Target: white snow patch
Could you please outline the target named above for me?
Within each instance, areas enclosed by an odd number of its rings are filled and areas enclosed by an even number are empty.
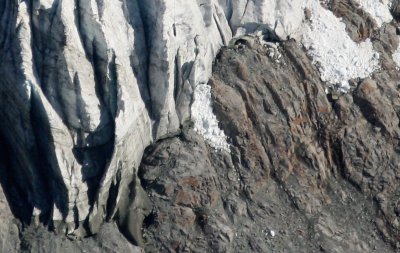
[[[370,14],[377,24],[379,28],[380,27],[385,23],[391,22],[393,18],[391,14],[389,9],[390,7],[391,1],[387,0],[357,0],[363,10]]]
[[[320,72],[322,80],[334,85],[338,85],[338,89],[345,92],[351,89],[347,80],[355,78],[367,78],[371,73],[379,68],[379,54],[373,50],[373,46],[369,39],[358,44],[353,41],[348,35],[345,29],[345,24],[331,12],[322,7],[318,2],[313,2],[309,7],[311,11],[311,24],[306,26],[303,35],[302,41],[309,54],[313,58],[313,62],[318,68]]]
[[[227,142],[226,137],[223,131],[219,128],[217,119],[213,112],[212,108],[211,87],[206,84],[199,84],[195,87],[194,94],[194,99],[193,103],[191,107],[191,113],[194,124],[195,131],[202,135],[209,144],[214,148],[220,150],[224,150],[230,153],[229,145]]]
[[[396,69],[399,70],[400,68],[400,44],[399,46],[393,54],[392,57],[397,66]]]

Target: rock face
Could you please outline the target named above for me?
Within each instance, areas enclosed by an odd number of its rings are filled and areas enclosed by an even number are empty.
[[[141,248],[131,245],[126,239],[150,252],[177,251],[203,252],[210,249],[216,252],[264,252],[270,250],[289,252],[390,252],[398,245],[399,213],[397,205],[399,152],[398,73],[392,56],[398,48],[397,21],[380,14],[369,9],[370,0],[360,5],[353,1],[263,0],[211,0],[87,1],[48,0],[26,1],[6,0],[0,2],[0,144],[0,169],[1,183],[9,204],[0,207],[3,221],[15,214],[18,220],[2,223],[0,249],[11,252],[86,252],[141,252]],[[348,94],[340,94],[328,86],[331,79],[321,77],[327,69],[319,51],[333,50],[322,36],[312,33],[326,11],[330,15],[329,31],[341,31],[353,47],[342,51],[347,52],[364,42],[368,57],[373,63],[366,73],[346,75],[347,69],[329,65],[329,70],[340,77],[332,80],[348,85]],[[398,18],[398,1],[392,1],[392,16]],[[47,229],[64,235],[58,237]],[[373,3],[383,9],[384,3]],[[93,238],[79,240],[95,233]],[[345,58],[349,55],[331,53]],[[304,33],[303,26],[311,29]]]
[[[391,135],[399,130],[398,117],[394,110],[398,97],[387,100],[391,88],[390,80],[399,74],[390,67],[373,77],[376,81],[369,79],[359,82],[355,92],[330,101],[326,95],[318,74],[303,50],[294,41],[279,44],[278,50],[282,53],[280,64],[268,56],[268,49],[261,47],[237,50],[229,48],[221,50],[211,83],[215,99],[215,112],[232,145],[230,155],[212,152],[200,137],[189,128],[183,131],[181,136],[162,141],[147,151],[139,174],[154,205],[153,213],[145,221],[146,252],[203,252],[206,248],[216,252],[371,252],[395,252],[390,246],[382,241],[381,236],[396,245],[393,208],[397,200],[390,192],[397,187],[396,171],[399,155],[396,151],[397,143]],[[378,126],[369,119],[374,111],[379,111],[379,120],[391,119]],[[391,134],[384,137],[386,123]],[[359,102],[360,95],[365,102]]]
[[[283,1],[226,2],[213,0],[189,2],[181,0],[167,1],[69,1],[61,0],[21,1],[7,0],[0,3],[1,23],[1,40],[0,56],[2,61],[1,74],[1,135],[7,149],[12,155],[8,164],[20,198],[20,202],[25,204],[24,212],[17,212],[19,217],[29,220],[33,217],[78,236],[95,233],[102,221],[117,216],[121,220],[128,220],[131,202],[126,200],[131,193],[143,204],[136,215],[147,213],[145,195],[140,195],[140,184],[133,179],[145,148],[155,140],[176,134],[183,123],[190,119],[194,91],[197,86],[206,84],[211,73],[212,62],[221,46],[227,45],[234,33],[241,29],[247,32],[255,31],[257,23],[265,23],[265,27],[271,30],[273,25],[279,29],[278,35],[283,37],[291,33],[283,16],[295,10],[298,4],[279,3]],[[276,7],[274,13],[259,12],[258,8],[269,9],[270,4]],[[279,26],[272,24],[273,16],[279,12]],[[130,189],[131,184],[136,185],[137,189]]]
[[[105,223],[100,228],[97,234],[91,237],[74,241],[63,236],[57,235],[48,231],[43,227],[31,227],[25,230],[24,231],[21,236],[21,242],[19,251],[14,252],[36,252],[51,253],[55,252],[60,253],[71,253],[69,252],[85,253],[89,252],[120,253],[130,252],[131,253],[144,253],[143,249],[132,244],[121,234],[115,224]],[[4,251],[8,253],[13,251]]]
[[[245,43],[239,47],[224,48],[217,57],[213,75],[210,81],[214,100],[214,111],[231,145],[231,154],[212,152],[202,138],[194,133],[191,126],[183,130],[180,136],[161,141],[146,151],[139,174],[154,206],[152,213],[144,222],[145,252],[202,252],[206,249],[217,252],[398,252],[398,169],[399,99],[397,82],[399,73],[391,56],[398,46],[396,31],[397,20],[376,30],[371,39],[374,49],[379,52],[382,62],[381,69],[368,78],[354,79],[351,84],[352,90],[345,94],[329,91],[321,80],[319,71],[313,64],[302,47],[294,41],[263,45]],[[365,13],[358,13],[357,5],[350,5],[337,1],[328,6],[334,14],[342,17],[350,36],[362,27],[367,30],[376,29],[374,24],[362,18]],[[362,20],[357,27],[353,20]]]

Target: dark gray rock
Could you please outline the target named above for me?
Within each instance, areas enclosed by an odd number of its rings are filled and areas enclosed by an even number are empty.
[[[135,253],[140,253],[144,252],[140,247],[135,246],[124,237],[119,231],[115,223],[106,223],[101,226],[98,234],[95,236],[87,238],[83,238],[76,240],[69,239],[62,235],[56,235],[54,232],[50,232],[42,226],[31,226],[23,230],[21,234],[21,251],[17,252],[30,253],[69,253],[73,252],[80,253],[124,253],[128,252]]]
[[[224,48],[217,57],[213,76],[210,83],[215,101],[214,111],[232,146],[230,154],[214,151],[188,126],[180,136],[160,141],[146,151],[140,171],[143,185],[153,203],[153,213],[146,218],[143,229],[147,242],[145,249],[150,252],[219,252],[396,252],[398,247],[399,219],[399,197],[398,167],[400,155],[398,147],[400,98],[397,82],[400,76],[391,57],[397,45],[395,24],[388,24],[379,29],[372,38],[375,48],[381,53],[383,67],[370,78],[353,81],[353,89],[347,94],[325,94],[325,85],[320,79],[317,71],[304,51],[294,40],[282,43],[277,47],[282,57],[279,63],[269,56],[268,48],[259,46],[235,48]],[[349,14],[356,5],[346,5],[347,11],[338,0],[333,8],[342,8],[344,21],[350,23],[353,18],[365,18],[362,13],[358,16]],[[348,33],[355,35],[360,26],[352,25]],[[362,40],[373,35],[368,31],[357,40]],[[374,27],[366,18],[361,26]]]

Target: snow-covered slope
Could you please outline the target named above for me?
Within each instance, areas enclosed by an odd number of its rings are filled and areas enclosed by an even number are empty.
[[[345,24],[331,12],[318,4],[311,4],[309,7],[311,12],[310,24],[306,26],[303,35],[302,41],[320,72],[322,80],[332,85],[336,85],[340,90],[345,91],[350,89],[348,81],[354,78],[363,78],[367,77],[374,71],[379,68],[379,54],[374,51],[372,44],[369,39],[358,44],[351,39],[347,33]]]

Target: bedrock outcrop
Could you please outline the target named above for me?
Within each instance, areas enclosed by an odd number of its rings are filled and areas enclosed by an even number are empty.
[[[346,95],[327,88],[303,47],[293,40],[263,46],[243,40],[239,46],[223,48],[217,57],[210,83],[214,101],[214,111],[231,145],[231,154],[215,153],[190,125],[178,136],[160,141],[146,150],[139,174],[153,204],[153,211],[146,219],[143,226],[146,252],[202,252],[206,249],[215,252],[399,252],[399,149],[399,72],[391,56],[398,46],[399,40],[396,30],[398,24],[396,20],[377,29],[370,17],[358,9],[356,4],[334,0],[329,7],[335,15],[342,17],[347,26],[349,35],[355,40],[367,35],[381,56],[382,67],[369,78],[351,80],[351,89]]]

